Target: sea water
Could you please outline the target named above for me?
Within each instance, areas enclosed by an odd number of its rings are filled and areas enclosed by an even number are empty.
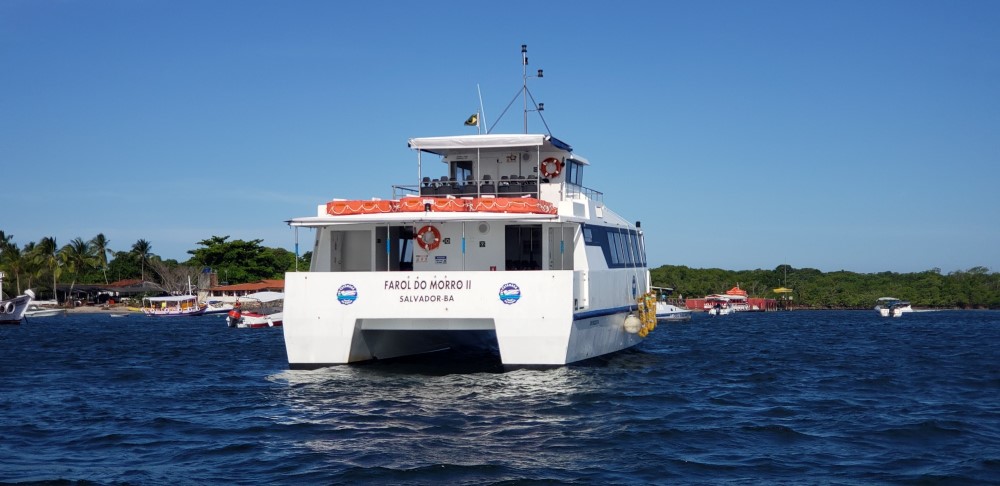
[[[700,314],[688,323],[661,324],[641,345],[623,352],[559,369],[506,371],[491,358],[451,353],[306,371],[288,370],[281,329],[230,329],[219,316],[167,319],[84,314],[32,320],[0,328],[0,482],[77,481],[100,484],[331,484],[335,483],[468,484],[533,482],[539,484],[730,483],[745,484],[998,483],[1000,479],[1000,311],[911,313],[895,319],[879,318],[874,311],[799,311],[710,317]]]

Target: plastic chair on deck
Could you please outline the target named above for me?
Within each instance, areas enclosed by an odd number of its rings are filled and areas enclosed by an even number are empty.
[[[492,195],[496,194],[496,189],[490,175],[486,174],[487,175],[483,175],[483,179],[480,188],[480,193],[484,195]]]
[[[528,195],[532,197],[538,197],[538,186],[536,178],[532,177],[526,177],[522,182],[522,190],[524,193],[524,195]]]

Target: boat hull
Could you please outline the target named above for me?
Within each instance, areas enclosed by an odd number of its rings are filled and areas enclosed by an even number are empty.
[[[30,295],[24,294],[10,299],[0,300],[0,324],[19,324],[32,299]]]
[[[149,317],[167,318],[200,316],[205,314],[204,308],[202,309],[191,311],[177,311],[165,310],[167,311],[143,309],[144,314]]]
[[[624,331],[624,319],[634,308],[627,296],[614,303],[608,297],[590,299],[601,304],[585,309],[573,309],[579,301],[580,280],[570,271],[491,272],[332,272],[288,273],[285,280],[284,337],[290,367],[296,369],[318,367],[417,354],[463,346],[472,346],[496,349],[503,365],[563,365],[621,350],[641,342],[642,338]]]

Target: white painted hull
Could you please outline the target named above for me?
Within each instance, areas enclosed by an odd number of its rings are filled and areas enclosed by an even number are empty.
[[[285,283],[284,335],[290,368],[308,368],[417,354],[461,346],[495,347],[504,365],[563,365],[621,350],[639,343],[643,338],[624,330],[624,319],[635,306],[629,291],[634,272],[617,271],[591,272],[586,279],[580,279],[580,272],[558,270],[522,272],[472,271],[436,272],[329,272],[287,273]],[[581,298],[581,285],[589,285],[590,295],[589,300]],[[595,305],[574,310],[574,304],[586,300]],[[643,275],[638,283],[641,290],[646,284]]]
[[[56,308],[45,308],[32,305],[24,312],[24,317],[29,318],[51,317],[58,316],[65,316],[67,313],[66,309]]]
[[[658,302],[656,306],[656,318],[658,322],[679,322],[690,321],[692,314],[691,310],[683,309],[673,305]]]
[[[905,308],[891,308],[893,309],[885,308],[879,308],[878,310],[880,317],[901,317],[904,312],[912,311],[912,309],[908,310]]]
[[[725,307],[723,308],[713,308],[708,310],[708,314],[715,316],[728,315],[733,313],[736,309],[729,307]]]
[[[0,324],[18,324],[23,319],[24,314],[32,300],[30,290],[24,294],[10,299],[0,300]]]

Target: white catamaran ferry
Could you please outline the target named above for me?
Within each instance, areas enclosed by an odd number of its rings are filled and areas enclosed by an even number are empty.
[[[314,228],[316,235],[310,271],[285,274],[284,336],[290,368],[299,369],[418,354],[462,346],[487,347],[498,352],[503,365],[563,365],[635,346],[655,327],[655,295],[651,293],[642,230],[606,207],[601,193],[584,186],[583,174],[590,162],[575,153],[570,145],[547,134],[481,134],[409,139],[409,147],[417,152],[417,185],[393,187],[392,199],[334,200],[319,206],[316,216],[296,218],[288,222],[294,227]],[[428,154],[442,161],[429,171],[426,163]]]

